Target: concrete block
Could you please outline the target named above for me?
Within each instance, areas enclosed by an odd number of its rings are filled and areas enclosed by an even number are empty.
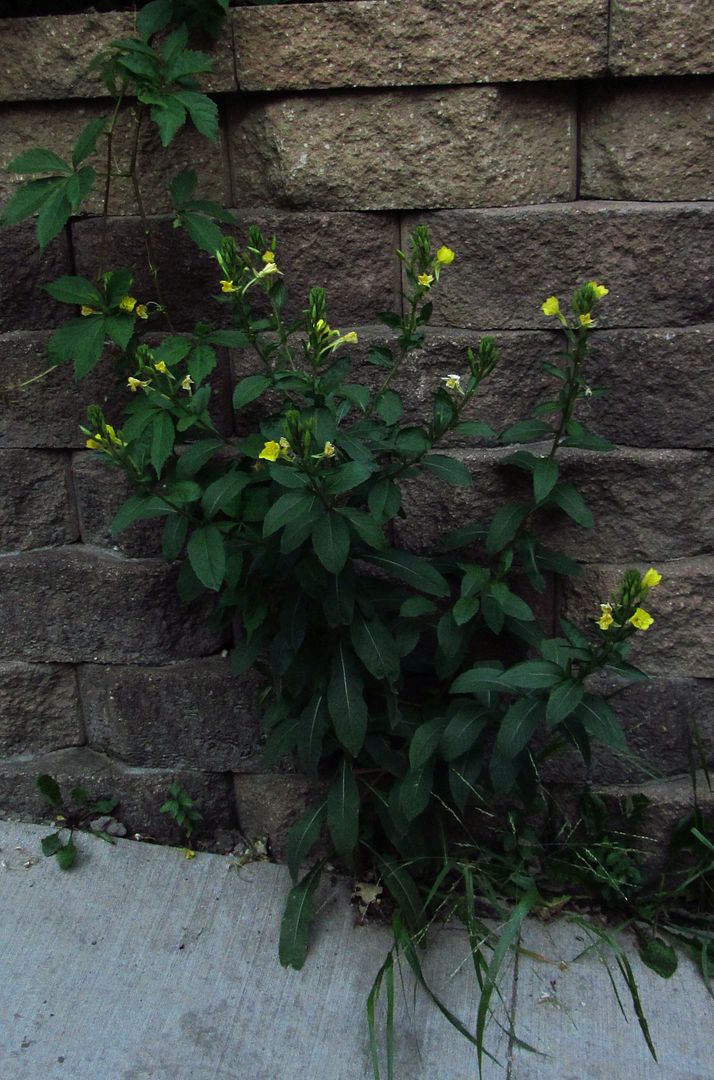
[[[246,839],[264,837],[268,839],[272,854],[279,862],[287,858],[287,838],[290,830],[303,814],[312,800],[317,796],[317,790],[301,775],[268,773],[262,774],[240,774],[233,776],[239,826]]]
[[[0,758],[57,750],[84,742],[84,736],[75,669],[65,665],[32,664],[11,661],[0,663]]]
[[[714,56],[710,47],[714,23],[714,13],[708,3],[693,3],[689,0],[618,0],[612,7],[609,54],[609,67],[612,74],[619,76],[706,74],[714,73]]]
[[[43,285],[61,276],[72,272],[66,233],[62,231],[40,257],[33,220],[4,228],[0,248],[0,333],[12,330],[39,330],[60,325],[67,319],[67,306],[51,299],[43,290]]]
[[[28,450],[0,450],[0,550],[8,551],[21,550],[72,543],[79,538],[78,525],[68,486],[68,461],[66,455],[55,452]]]

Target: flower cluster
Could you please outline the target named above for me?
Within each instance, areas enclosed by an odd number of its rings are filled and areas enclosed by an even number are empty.
[[[639,603],[651,589],[657,587],[663,578],[655,568],[651,568],[641,577],[637,571],[627,571],[619,595],[614,603],[608,602],[600,604],[601,614],[595,623],[601,631],[617,630],[629,626],[641,631],[646,631],[654,622],[653,618]]]

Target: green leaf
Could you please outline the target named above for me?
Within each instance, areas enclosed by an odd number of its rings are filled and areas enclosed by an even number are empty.
[[[337,512],[347,520],[359,539],[372,548],[379,550],[385,549],[387,543],[382,528],[369,513],[350,507],[338,507]]]
[[[218,112],[217,105],[206,95],[197,92],[182,90],[174,93],[173,95],[188,112],[192,122],[198,131],[212,142],[216,142],[218,135]]]
[[[350,753],[356,757],[362,748],[367,729],[368,717],[366,705],[364,700],[362,679],[351,651],[344,642],[340,642],[333,656],[330,681],[328,688],[328,707],[337,738]]]
[[[216,252],[220,250],[223,239],[222,230],[206,215],[188,211],[183,211],[180,215],[181,222],[198,248],[214,256]]]
[[[193,477],[212,459],[216,451],[224,445],[220,438],[199,440],[189,445],[178,459],[176,470],[176,476],[181,479]]]
[[[615,449],[615,445],[609,440],[591,433],[583,432],[582,434],[569,436],[564,439],[561,444],[563,446],[603,452],[610,452]]]
[[[527,603],[510,591],[508,587],[502,582],[494,582],[488,586],[487,594],[493,598],[503,613],[512,618],[528,622],[536,618]]]
[[[545,704],[540,698],[524,697],[513,703],[504,716],[497,733],[494,749],[498,756],[510,762],[525,748],[545,716]]]
[[[93,306],[101,306],[103,302],[103,297],[95,285],[90,281],[83,277],[64,276],[49,284],[44,286],[45,291],[54,299],[64,303]]]
[[[372,486],[368,494],[368,504],[370,512],[380,524],[392,518],[398,511],[401,503],[401,491],[398,485],[388,477],[383,477]]]
[[[299,716],[289,716],[275,724],[270,733],[263,750],[263,758],[266,765],[272,766],[280,759],[293,752],[299,741],[301,733],[301,720]]]
[[[396,448],[397,452],[405,456],[418,455],[423,453],[429,449],[432,444],[431,440],[425,430],[420,427],[405,427],[400,430],[396,439]]]
[[[321,755],[324,738],[329,726],[329,716],[326,705],[324,693],[320,692],[313,698],[301,716],[301,733],[297,748],[298,757],[303,768],[309,776],[316,777]]]
[[[669,979],[674,975],[678,967],[677,953],[673,947],[660,938],[653,937],[641,944],[639,951],[640,957],[644,964],[664,979]]]
[[[49,857],[55,855],[62,846],[61,835],[57,832],[44,837],[41,841],[41,849],[44,856]]]
[[[507,503],[498,510],[493,519],[486,540],[487,551],[490,555],[494,555],[505,547],[516,535],[520,526],[528,514],[528,507],[519,503]]]
[[[489,715],[479,703],[464,702],[458,706],[450,717],[441,737],[440,744],[441,757],[446,761],[451,761],[460,757],[472,748],[488,723]]]
[[[416,597],[411,597],[402,603],[399,613],[402,618],[415,618],[436,613],[438,610],[437,606],[431,601],[423,597],[418,596]]]
[[[418,768],[410,770],[401,782],[399,790],[399,807],[407,821],[412,821],[427,808],[431,800],[433,780],[433,765],[427,764]]]
[[[473,483],[473,479],[467,467],[460,461],[446,455],[428,454],[420,461],[423,467],[451,486],[471,487]]]
[[[109,316],[104,319],[104,333],[122,349],[125,349],[131,339],[134,332],[134,318],[129,313]]]
[[[88,801],[88,794],[85,788],[81,786],[77,786],[70,790],[70,799],[76,806],[81,807],[86,805]]]
[[[558,483],[549,496],[549,501],[564,510],[572,520],[583,527],[590,529],[594,524],[593,516],[581,495],[573,485],[566,483]]]
[[[14,159],[5,167],[5,171],[26,174],[51,173],[70,174],[72,170],[71,166],[54,152],[50,150],[41,148],[35,148],[24,152]]]
[[[111,531],[112,537],[117,535],[135,521],[174,514],[177,512],[160,497],[149,494],[136,493],[125,502],[115,516],[112,522]]]
[[[472,436],[478,436],[488,438],[496,438],[496,433],[490,425],[480,421],[462,421],[457,424],[454,430],[457,434]]]
[[[71,839],[67,844],[60,847],[56,852],[56,856],[59,867],[64,871],[68,870],[75,864],[77,853],[77,848]]]
[[[555,664],[547,661],[526,661],[512,666],[502,674],[501,689],[524,689],[528,690],[543,689],[551,689],[563,680],[563,670]]]
[[[388,549],[381,553],[374,552],[364,553],[362,558],[392,575],[406,582],[416,589],[431,595],[442,597],[448,596],[450,592],[449,586],[444,578],[426,559],[395,549]]]
[[[106,128],[107,116],[103,116],[88,123],[80,134],[75,144],[72,156],[72,163],[76,167],[89,156],[95,152],[97,143]]]
[[[403,411],[403,405],[400,396],[394,391],[389,389],[382,392],[376,400],[376,410],[378,414],[385,423],[389,425],[395,424],[401,416]]]
[[[479,607],[479,601],[472,597],[461,597],[454,605],[452,612],[453,618],[457,626],[462,626],[466,624],[478,613]]]
[[[293,882],[298,880],[300,867],[319,837],[326,814],[327,801],[323,799],[321,803],[310,807],[295,825],[289,831],[287,839],[287,863]]]
[[[268,537],[287,524],[293,523],[306,514],[314,505],[316,497],[309,492],[299,491],[289,491],[276,500],[265,515],[263,522],[263,536]]]
[[[173,14],[173,0],[153,0],[140,10],[137,16],[137,33],[147,42],[157,32],[164,29],[171,21]]]
[[[542,503],[552,491],[557,482],[559,471],[557,462],[549,458],[537,459],[533,471],[533,477],[534,499],[537,504]]]
[[[364,463],[351,461],[340,466],[334,470],[326,477],[324,485],[326,492],[332,495],[342,494],[352,490],[369,479],[372,474],[372,468]]]
[[[554,726],[569,716],[583,699],[584,691],[582,683],[573,679],[567,679],[552,689],[547,702],[546,721],[550,726]]]
[[[500,440],[505,443],[526,443],[551,438],[554,434],[551,425],[539,420],[525,420],[510,426],[501,433]]]
[[[250,346],[250,340],[244,332],[235,330],[218,330],[212,332],[206,340],[212,345],[221,346],[231,348],[246,348]]]
[[[613,710],[603,699],[591,694],[586,694],[574,713],[575,718],[580,721],[588,734],[594,739],[614,750],[627,750],[626,739],[619,720]]]
[[[163,148],[168,146],[185,122],[187,112],[174,96],[163,96],[159,97],[139,92],[139,100],[146,102],[150,95],[153,99],[150,110],[151,119],[158,127]]]
[[[420,725],[413,734],[409,748],[409,761],[412,769],[418,769],[427,764],[436,754],[439,748],[446,721],[443,717],[436,717]]]
[[[164,465],[171,454],[175,438],[175,431],[172,417],[164,410],[156,413],[151,423],[151,430],[152,436],[151,441],[150,460],[159,478]]]
[[[38,215],[36,231],[38,244],[42,253],[47,246],[61,231],[71,216],[72,208],[67,195],[66,180],[55,188],[44,203]]]
[[[358,840],[359,814],[360,804],[359,793],[352,766],[344,757],[337,771],[337,776],[327,794],[327,823],[329,832],[337,852],[345,862],[350,863]]]
[[[225,511],[241,494],[244,489],[250,482],[250,476],[244,472],[230,471],[210,484],[205,490],[201,502],[202,508],[206,516],[211,518],[221,511]]]
[[[357,615],[350,628],[351,640],[357,655],[369,672],[376,678],[392,682],[399,677],[400,667],[398,651],[393,638],[385,626],[378,618],[367,619]]]
[[[54,806],[61,807],[62,803],[61,791],[57,782],[53,777],[47,774],[41,774],[36,779],[36,786],[39,792]]]
[[[36,213],[44,204],[55,189],[65,184],[63,179],[46,178],[25,183],[13,196],[0,213],[0,224],[5,225],[17,224]]]
[[[263,375],[254,375],[246,378],[239,382],[235,388],[233,395],[233,407],[238,410],[261,396],[271,385],[270,379]]]
[[[344,567],[348,557],[350,548],[350,538],[349,529],[344,519],[334,511],[330,510],[321,517],[312,529],[312,541],[314,550],[319,560],[328,572],[332,574],[339,574]]]
[[[279,945],[279,958],[282,966],[301,970],[307,954],[309,926],[314,917],[313,898],[321,877],[322,863],[319,863],[305,875],[301,881],[289,891],[281,923]]]
[[[54,332],[48,343],[48,355],[53,364],[74,360],[75,375],[79,380],[90,371],[101,358],[104,344],[104,318],[98,314],[71,320]]]
[[[450,693],[480,693],[486,691],[492,691],[503,692],[506,688],[502,680],[503,674],[503,668],[495,663],[491,666],[476,667],[461,673],[451,685]]]
[[[190,564],[198,580],[209,590],[216,591],[220,589],[224,577],[226,563],[224,543],[221,532],[214,526],[209,525],[195,530],[190,536],[187,547],[187,551]]]

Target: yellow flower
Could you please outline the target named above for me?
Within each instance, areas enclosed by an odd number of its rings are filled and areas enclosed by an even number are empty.
[[[586,313],[579,316],[579,322],[583,327],[587,327],[593,324],[593,320],[591,314]]]
[[[450,374],[447,376],[441,378],[446,388],[454,391],[464,396],[464,391],[461,384],[461,376],[457,374]]]
[[[131,392],[135,393],[140,389],[146,389],[150,384],[150,380],[141,380],[134,377],[129,377],[127,381],[127,385]]]
[[[136,316],[144,320],[148,319],[149,314],[146,305],[142,304],[138,304],[135,310]]]
[[[82,305],[80,309],[81,315],[86,317],[92,315],[96,313],[96,309],[90,306],[86,305]]]
[[[655,620],[643,609],[638,607],[635,612],[628,621],[637,629],[644,631],[648,629]]]
[[[122,298],[119,305],[120,310],[123,312],[132,313],[138,301],[132,297],[127,295]]]
[[[266,250],[262,256],[262,261],[267,264],[275,263],[275,253],[270,250]]]
[[[642,579],[642,585],[651,588],[657,587],[663,578],[654,568],[650,568],[645,574]]]
[[[187,859],[194,859],[196,856],[196,852],[189,848],[184,849],[184,857]]]
[[[343,336],[343,343],[350,344],[356,344],[358,341],[358,336],[356,332],[350,332]]]
[[[612,606],[608,603],[600,604],[601,608],[602,614],[599,620],[597,620],[597,624],[601,630],[606,630],[614,623],[614,619],[612,615]]]
[[[182,389],[186,391],[190,391],[192,385],[194,385],[194,381],[190,375],[186,375],[182,380],[180,385]]]
[[[237,286],[235,286],[232,280],[221,280],[220,283],[222,293],[226,294],[235,292],[239,291]]]
[[[603,285],[599,284],[595,281],[591,281],[587,283],[594,291],[598,299],[600,299],[609,293],[609,289]]]
[[[99,450],[103,448],[103,442],[102,437],[100,433],[96,433],[95,437],[87,440],[85,444],[87,448],[94,450]]]
[[[434,279],[432,274],[425,273],[418,276],[417,280],[419,284],[423,287],[429,288]]]
[[[274,262],[267,262],[265,266],[259,271],[257,276],[260,277],[268,276],[272,274],[277,274],[281,273],[278,268],[277,264],[273,261]]]
[[[267,441],[258,456],[258,457],[272,462],[276,461],[281,454],[281,448],[280,443],[273,441]]]
[[[324,445],[323,454],[326,457],[334,457],[336,452],[335,446],[329,441],[326,441]]]
[[[126,446],[126,444],[117,434],[115,430],[111,424],[105,424],[107,434],[111,442],[115,445],[121,447]]]
[[[541,306],[544,315],[549,316],[557,316],[561,313],[558,299],[554,296],[550,296],[545,300]]]
[[[453,250],[446,246],[443,246],[438,249],[436,256],[438,263],[442,265],[449,265],[454,261],[455,255]]]
[[[169,369],[164,361],[160,361],[154,364],[155,370],[162,374],[170,375]]]

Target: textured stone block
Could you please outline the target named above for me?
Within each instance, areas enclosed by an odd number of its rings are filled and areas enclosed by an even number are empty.
[[[575,196],[575,101],[573,88],[504,86],[320,95],[294,95],[237,106],[230,132],[235,203],[239,205],[273,205],[334,210],[494,206],[566,200]]]
[[[711,320],[714,315],[714,207],[706,203],[663,205],[579,202],[564,206],[453,211],[404,216],[402,246],[408,233],[419,221],[429,226],[435,245],[446,244],[457,252],[457,260],[435,290],[433,323],[484,329],[544,328],[547,322],[540,305],[552,292],[565,301],[576,285],[594,279],[607,284],[611,292],[597,312],[601,326],[676,326]]]
[[[150,561],[128,560],[91,548],[71,547],[0,556],[0,658],[71,662],[82,661],[152,664],[209,654],[221,647],[222,635],[208,628],[206,604],[181,609],[176,592],[177,568]]]
[[[598,784],[621,784],[686,773],[691,768],[714,764],[714,680],[654,678],[647,683],[628,683],[623,680],[600,677],[592,681],[594,690],[604,695],[622,723],[627,738],[628,754],[617,755],[594,743],[592,766],[587,770],[580,755],[573,751],[551,758],[540,770],[545,781],[579,782],[587,778]]]
[[[165,213],[173,210],[168,188],[170,179],[189,166],[199,175],[198,195],[224,204],[231,201],[224,172],[221,139],[215,145],[201,135],[190,125],[186,125],[168,149],[161,146],[156,125],[144,122],[137,161],[142,199],[147,213]],[[75,141],[86,124],[107,113],[107,103],[54,103],[19,105],[0,111],[0,168],[4,169],[9,162],[24,150],[47,146],[69,161]],[[113,168],[119,172],[128,172],[131,157],[134,128],[129,105],[120,115],[113,135]],[[113,177],[110,190],[109,213],[113,216],[138,214],[132,182],[126,177]],[[81,206],[85,213],[103,213],[105,181],[99,176],[90,194]],[[23,181],[32,177],[2,172],[0,176],[0,206],[4,205]],[[85,161],[101,174],[106,170],[106,142],[100,139],[97,152]]]
[[[86,544],[109,548],[133,558],[161,558],[161,538],[165,518],[151,519],[135,522],[115,537],[111,532],[112,522],[120,507],[132,495],[133,490],[124,472],[109,466],[97,455],[86,452],[73,454],[72,467],[72,477],[76,498],[81,540]]]
[[[711,634],[714,621],[714,558],[709,555],[660,564],[656,566],[663,576],[662,584],[647,597],[645,607],[656,620],[649,630],[635,635],[631,657],[633,662],[651,674],[670,677],[698,676],[709,678],[714,670],[714,641]],[[607,600],[616,589],[628,564],[585,565],[583,578],[568,579],[563,588],[563,612],[571,621],[580,624],[599,615],[599,604]],[[647,569],[644,560],[639,568]]]
[[[88,72],[89,65],[99,51],[115,40],[133,36],[135,31],[134,15],[130,12],[93,13],[44,18],[13,18],[0,20],[0,54],[3,58],[0,68],[0,101],[107,97],[107,90],[96,72]],[[212,51],[214,72],[203,78],[202,89],[209,92],[229,91],[236,88],[231,29],[228,25]]]
[[[84,665],[78,670],[88,741],[91,747],[131,765],[244,772],[261,765],[260,730],[256,701],[260,681],[254,673],[240,678],[231,674],[227,658],[217,657],[211,659],[182,662],[163,667],[141,667]]]
[[[300,315],[305,308],[310,287],[320,285],[327,288],[332,318],[344,321],[363,321],[393,303],[395,277],[394,248],[398,246],[396,223],[387,215],[347,213],[290,213],[264,210],[238,212],[237,242],[245,244],[249,225],[258,224],[269,238],[274,232],[278,239],[278,262],[284,273],[289,295],[284,312],[289,319]],[[182,230],[173,230],[169,220],[154,219],[157,263],[168,306],[178,327],[184,330],[198,320],[227,324],[229,311],[212,300],[219,293],[218,280],[223,276],[213,258],[197,250]],[[152,284],[147,274],[139,219],[114,219],[111,224],[111,244],[115,265],[134,267],[137,277],[134,290],[142,299],[153,298]],[[78,271],[90,277],[97,272],[101,245],[101,222],[89,219],[73,224],[73,242]]]
[[[580,195],[585,198],[657,200],[714,200],[714,79],[659,79],[605,84],[586,90],[581,127],[581,172]]]
[[[618,0],[612,6],[609,55],[609,68],[614,75],[673,75],[714,73],[714,53],[710,47],[714,30],[714,12],[709,2],[694,2],[690,0]]]
[[[40,256],[33,221],[3,228],[0,237],[0,333],[10,330],[42,329],[57,326],[66,320],[67,307],[53,300],[43,291],[42,286],[62,275],[72,273],[66,234],[62,232]]]
[[[234,784],[237,806],[238,823],[242,834],[249,840],[265,836],[268,840],[271,852],[279,861],[287,858],[287,837],[291,828],[305,811],[315,793],[306,779],[298,775],[273,774],[251,775],[234,775]]]
[[[84,446],[86,438],[79,426],[86,423],[87,406],[94,403],[101,404],[111,419],[121,416],[121,406],[125,399],[125,388],[110,360],[105,361],[78,384],[74,378],[71,364],[64,365],[41,378],[36,378],[48,367],[47,346],[50,333],[15,331],[0,336],[0,358],[5,378],[3,407],[0,411],[0,448],[67,448]]]
[[[30,664],[19,662],[1,662],[0,667],[0,758],[57,750],[84,742],[84,736],[75,669],[64,665]]]
[[[0,551],[22,550],[75,542],[78,537],[78,527],[68,488],[68,462],[65,455],[54,452],[19,450],[0,450]]]
[[[581,560],[636,560],[652,562],[711,552],[714,546],[714,465],[711,454],[698,452],[620,449],[612,453],[563,450],[559,455],[562,478],[577,486],[596,517],[593,531],[576,527],[561,511],[544,509],[533,519],[534,527],[547,544]],[[477,519],[488,523],[500,505],[509,498],[531,498],[530,480],[526,474],[502,464],[511,451],[501,449],[464,452],[461,456],[473,474],[473,488],[450,488],[431,475],[407,483],[404,503],[407,519],[396,523],[400,542],[414,550],[436,550],[439,534]],[[681,491],[688,490],[687,527],[682,529]],[[546,453],[545,443],[531,448],[536,452]]]
[[[247,90],[310,89],[346,86],[376,86],[496,82],[588,77],[605,71],[607,47],[607,5],[604,0],[570,0],[566,6],[554,0],[415,0],[396,5],[389,0],[356,0],[352,2],[235,9],[234,18],[239,86]]]
[[[49,820],[53,810],[35,788],[37,775],[48,773],[56,779],[65,795],[75,786],[83,786],[92,800],[113,795],[121,800],[113,815],[125,825],[129,834],[139,833],[143,838],[176,844],[183,844],[183,835],[168,814],[159,812],[161,805],[170,797],[168,790],[172,782],[178,782],[195,802],[196,809],[203,815],[194,832],[192,840],[209,842],[214,832],[233,827],[235,817],[235,805],[229,779],[225,774],[190,770],[131,768],[83,746],[33,757],[0,761],[0,812],[21,816],[26,820]]]

